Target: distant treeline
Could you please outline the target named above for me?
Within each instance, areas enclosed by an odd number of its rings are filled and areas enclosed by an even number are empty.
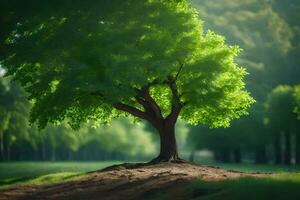
[[[229,42],[240,45],[244,50],[239,62],[246,67],[249,73],[246,86],[254,97],[256,101],[248,116],[234,121],[229,129],[211,129],[207,127],[191,127],[190,142],[197,149],[209,149],[213,151],[216,160],[224,162],[240,162],[244,159],[252,160],[256,163],[281,163],[290,164],[291,162],[300,163],[300,122],[299,117],[300,87],[295,85],[300,85],[300,23],[300,0],[294,0],[287,1],[275,0],[268,1],[258,0],[242,1],[238,0],[193,0],[193,4],[198,8],[200,16],[204,19],[206,27],[213,30],[225,36]]]
[[[299,108],[300,86],[279,85],[271,91],[263,107],[259,108],[254,106],[251,115],[235,121],[232,123],[231,127],[227,128],[211,129],[207,127],[191,127],[190,136],[190,143],[193,144],[195,149],[208,149],[213,151],[215,160],[222,162],[234,162],[239,163],[246,159],[251,160],[258,164],[266,163],[283,164],[289,165],[293,163],[300,164],[300,122],[298,110]]]
[[[76,131],[66,124],[51,125],[40,131],[34,124],[30,125],[29,120],[29,116],[31,104],[27,101],[25,92],[19,86],[5,78],[0,78],[0,161],[45,160],[131,160],[129,159],[140,160],[149,159],[158,150],[153,141],[153,134],[149,132],[143,124],[132,126],[129,120],[123,120],[113,121],[111,126],[107,127],[102,125],[96,128],[94,123],[82,125],[82,127]]]

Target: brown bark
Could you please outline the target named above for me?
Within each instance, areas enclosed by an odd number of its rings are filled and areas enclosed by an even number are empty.
[[[176,142],[175,133],[175,127],[164,127],[163,129],[159,130],[160,140],[160,153],[157,159],[160,161],[168,161],[177,160],[178,158],[177,146]]]

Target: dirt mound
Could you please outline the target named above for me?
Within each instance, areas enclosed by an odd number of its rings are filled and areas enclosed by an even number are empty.
[[[58,184],[43,186],[19,186],[6,190],[0,191],[0,200],[9,200],[13,199],[20,200],[83,200],[115,200],[124,199],[128,200],[133,199],[152,199],[156,194],[163,193],[168,193],[169,199],[185,199],[179,194],[189,186],[191,181],[197,179],[208,181],[218,181],[226,179],[248,176],[264,176],[261,174],[251,174],[225,170],[217,168],[204,166],[200,166],[187,163],[161,163],[156,165],[134,164],[127,164],[112,166],[100,171],[90,172],[84,180],[72,181]],[[211,191],[200,191],[205,194]]]

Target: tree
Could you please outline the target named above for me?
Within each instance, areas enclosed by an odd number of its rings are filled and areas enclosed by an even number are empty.
[[[209,127],[203,126],[198,126],[196,127],[191,127],[190,130],[189,139],[190,143],[194,148],[195,149],[208,149],[212,151],[213,151],[215,160],[221,162],[228,162],[232,161],[232,157],[233,149],[236,149],[237,146],[240,145],[237,141],[238,139],[232,135],[232,133],[226,129],[219,128],[217,129],[210,129]],[[237,144],[238,145],[233,145],[233,144]]]
[[[12,75],[26,90],[30,94],[29,98],[34,102],[31,114],[31,122],[36,122],[41,129],[49,123],[55,123],[66,119],[74,128],[78,128],[83,121],[97,120],[103,123],[107,123],[114,118],[131,115],[139,119],[146,120],[158,131],[161,143],[160,155],[152,162],[178,160],[174,126],[179,117],[191,124],[206,124],[214,127],[229,126],[230,121],[247,113],[247,109],[254,101],[245,89],[243,79],[246,73],[245,69],[237,65],[234,60],[240,51],[238,47],[225,44],[224,38],[210,31],[204,33],[202,29],[202,23],[198,18],[197,13],[187,1],[136,0],[124,1],[112,0],[114,1],[85,2],[85,6],[78,7],[62,12],[52,13],[48,17],[28,19],[19,23],[16,29],[6,41],[8,46],[7,55],[3,63],[7,70],[7,75]]]
[[[296,124],[296,150],[295,154],[296,158],[296,163],[299,164],[300,164],[300,120],[299,122],[300,118],[300,85],[296,85],[294,88],[294,94],[293,94],[295,101],[295,107],[294,111],[295,111],[298,117],[298,120]]]
[[[280,131],[274,137],[279,137],[280,132],[283,132],[285,137],[284,154],[284,163],[290,166],[291,162],[291,133],[296,123],[296,116],[294,112],[295,107],[295,103],[293,95],[293,87],[286,85],[279,85],[270,92],[266,105],[268,119],[270,126],[274,127],[275,130]],[[275,149],[278,145],[278,139],[275,139]],[[276,148],[275,151],[279,151]]]
[[[295,110],[294,110],[298,115],[299,120],[300,118],[300,85],[296,85],[294,89],[294,93],[293,95],[295,99],[295,104],[296,102]]]
[[[29,110],[30,106],[28,101],[26,100],[26,96],[24,91],[20,87],[14,83],[12,83],[7,79],[0,77],[0,140],[0,144],[1,160],[9,160],[10,156],[10,149],[12,145],[20,141],[28,139],[28,126]]]

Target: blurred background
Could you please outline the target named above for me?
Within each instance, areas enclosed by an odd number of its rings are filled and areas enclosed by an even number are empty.
[[[256,100],[255,104],[250,110],[250,114],[232,122],[231,127],[214,129],[201,126],[189,126],[180,120],[176,130],[180,155],[186,159],[199,163],[218,165],[222,163],[246,163],[276,165],[300,165],[300,120],[297,116],[297,102],[300,98],[300,35],[300,0],[193,0],[192,2],[199,12],[200,17],[204,22],[204,26],[206,30],[210,29],[226,37],[228,43],[239,46],[244,50],[237,61],[249,71],[246,81],[247,88]],[[133,124],[131,119],[114,120],[110,126],[96,126],[92,124],[86,124],[78,130],[73,130],[65,124],[51,125],[41,131],[28,123],[31,105],[26,99],[26,94],[18,85],[3,77],[5,72],[0,66],[0,162],[11,161],[147,161],[154,157],[159,151],[159,145],[157,135],[149,125],[143,123]],[[3,42],[18,18],[14,12],[9,12],[2,7],[0,12],[8,14],[1,14],[0,27],[4,27],[0,32],[1,43]],[[5,50],[0,46],[0,54]],[[27,11],[23,11],[25,17]]]

